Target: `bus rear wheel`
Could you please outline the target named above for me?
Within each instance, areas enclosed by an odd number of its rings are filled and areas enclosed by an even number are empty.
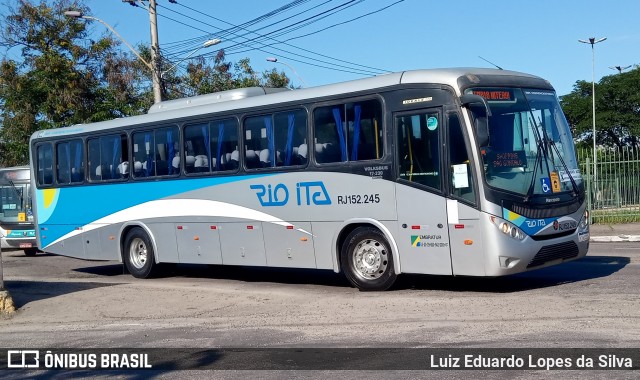
[[[386,290],[393,285],[397,276],[394,270],[392,252],[389,244],[386,238],[378,229],[370,227],[359,227],[350,233],[347,237],[341,249],[341,265],[344,271],[345,275],[352,285],[363,291],[381,291]]]
[[[128,231],[124,244],[123,261],[130,274],[137,278],[147,278],[152,277],[156,270],[157,266],[154,259],[154,252],[151,240],[146,232],[142,228],[136,227]]]
[[[24,249],[24,254],[29,257],[32,257],[36,255],[38,251],[38,249],[36,248],[26,248],[28,249]]]

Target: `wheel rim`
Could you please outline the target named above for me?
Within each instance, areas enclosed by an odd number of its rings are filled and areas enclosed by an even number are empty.
[[[358,276],[366,280],[374,280],[379,278],[386,272],[389,261],[388,262],[387,250],[385,246],[377,240],[371,239],[367,239],[360,242],[355,248],[352,255],[355,271]]]
[[[134,238],[130,244],[129,255],[131,264],[136,268],[139,269],[143,268],[147,261],[148,257],[147,247],[145,242],[139,238]]]

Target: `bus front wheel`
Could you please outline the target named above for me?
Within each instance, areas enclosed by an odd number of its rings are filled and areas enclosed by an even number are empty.
[[[129,231],[126,237],[124,245],[123,260],[127,269],[131,275],[137,278],[147,278],[153,275],[157,266],[154,260],[154,252],[151,240],[146,232],[142,228],[136,227]]]
[[[348,280],[353,285],[362,291],[382,291],[387,289],[392,286],[395,281],[397,276],[393,268],[393,258],[389,243],[385,237],[378,229],[370,227],[359,227],[350,233],[347,237],[341,249],[341,265]]]
[[[24,249],[24,254],[29,257],[32,257],[36,255],[38,251],[38,249],[36,248],[26,248],[28,249]]]

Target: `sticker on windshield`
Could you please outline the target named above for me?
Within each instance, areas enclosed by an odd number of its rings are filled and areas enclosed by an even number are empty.
[[[554,96],[555,98],[555,94],[554,92],[538,90],[533,91],[529,90],[526,90],[524,91],[526,95],[533,95],[550,96]]]
[[[561,182],[570,182],[572,177],[575,180],[581,180],[582,178],[581,173],[579,169],[570,169],[568,173],[564,170],[558,170],[558,173],[560,177]]]
[[[551,172],[550,175],[551,184],[552,190],[554,193],[559,192],[561,192],[561,184],[559,176],[557,172]]]
[[[429,117],[427,120],[427,128],[431,131],[433,131],[437,129],[438,125],[438,121],[436,117]]]
[[[551,192],[551,188],[550,184],[551,184],[550,178],[546,177],[542,177],[544,178],[540,178],[542,190],[542,192],[546,194],[547,193]]]

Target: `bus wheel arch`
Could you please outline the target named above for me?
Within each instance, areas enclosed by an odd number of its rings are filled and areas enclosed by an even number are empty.
[[[368,222],[356,222],[345,225],[336,238],[336,259],[339,270],[343,271],[350,283],[361,290],[386,290],[394,283],[397,276],[400,272],[397,246],[386,228],[378,223],[373,223]]]
[[[156,245],[153,236],[149,230],[145,225],[133,223],[123,226],[120,236],[120,256],[123,263],[130,274],[137,278],[144,278],[153,277],[157,272],[158,266]]]

